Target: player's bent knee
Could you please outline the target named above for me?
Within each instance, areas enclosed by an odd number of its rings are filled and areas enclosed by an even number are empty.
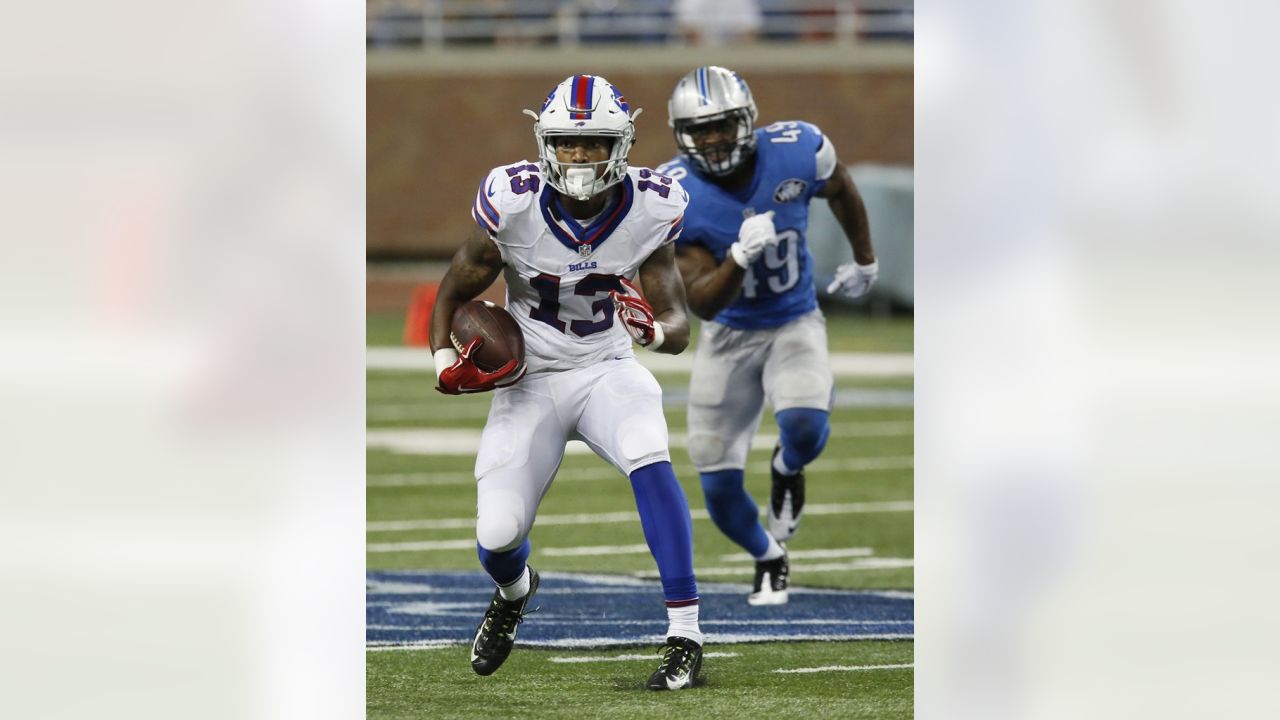
[[[524,499],[512,492],[499,491],[485,494],[479,498],[476,531],[477,541],[481,547],[492,552],[503,552],[519,546],[527,535],[524,518]]]
[[[776,418],[785,443],[802,454],[816,454],[822,447],[827,439],[829,424],[829,415],[826,411],[808,408],[794,408],[779,412]]]
[[[688,450],[690,458],[695,467],[705,467],[721,462],[724,458],[726,449],[724,443],[718,436],[707,433],[694,433],[688,437]]]

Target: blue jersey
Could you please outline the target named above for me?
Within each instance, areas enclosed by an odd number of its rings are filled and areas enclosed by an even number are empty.
[[[818,307],[812,274],[812,257],[806,242],[809,200],[822,189],[834,169],[835,153],[817,126],[803,122],[780,122],[755,130],[757,145],[754,176],[750,184],[737,192],[719,187],[680,156],[658,168],[659,173],[677,178],[691,197],[677,245],[702,245],[721,263],[738,237],[739,226],[747,216],[773,211],[779,242],[767,248],[746,271],[742,290],[736,299],[713,319],[717,322],[736,329],[761,329],[778,327]]]

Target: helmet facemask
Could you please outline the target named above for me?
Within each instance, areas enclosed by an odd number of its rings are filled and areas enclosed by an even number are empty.
[[[634,131],[629,128],[619,132],[597,131],[577,133],[564,131],[545,130],[535,123],[535,134],[539,140],[540,171],[545,181],[562,194],[581,200],[587,200],[621,181],[627,172],[629,151],[634,139]],[[555,144],[558,138],[575,136],[605,138],[611,145],[608,158],[602,161],[577,163],[560,161],[557,156]]]
[[[721,114],[693,119],[678,119],[673,122],[675,140],[680,152],[701,171],[716,177],[729,175],[750,158],[756,149],[756,138],[753,129],[753,117],[748,108],[738,108]],[[694,129],[702,125],[726,120],[734,124],[734,134],[727,140],[710,145],[700,145],[696,142]]]

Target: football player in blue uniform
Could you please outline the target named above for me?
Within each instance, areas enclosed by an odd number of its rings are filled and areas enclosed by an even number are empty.
[[[699,471],[709,514],[721,531],[757,559],[754,586],[748,601],[754,605],[786,603],[789,565],[784,544],[794,534],[806,501],[803,468],[820,454],[828,438],[833,382],[827,351],[825,319],[818,307],[806,234],[809,201],[816,196],[827,200],[853,249],[854,261],[839,267],[828,292],[854,299],[868,292],[878,272],[863,201],[831,143],[815,125],[799,121],[778,122],[756,130],[757,109],[747,83],[734,71],[712,66],[697,68],[678,81],[669,103],[669,119],[680,154],[658,171],[679,180],[690,196],[682,235],[677,242],[677,261],[685,283],[689,307],[704,320],[692,372],[688,417],[690,457]],[[744,486],[744,470],[751,439],[759,425],[765,400],[772,406],[781,436],[772,458],[772,482],[767,532],[758,519],[758,508]]]

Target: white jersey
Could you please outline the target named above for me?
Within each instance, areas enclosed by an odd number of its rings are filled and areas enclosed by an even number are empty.
[[[536,163],[522,162],[493,169],[481,184],[473,209],[473,219],[493,237],[501,253],[507,286],[506,307],[524,332],[528,373],[584,367],[606,359],[633,356],[631,338],[616,320],[610,291],[624,292],[621,277],[633,282],[641,265],[655,250],[676,240],[682,228],[688,195],[676,181],[644,168],[630,168],[620,184],[623,192],[598,216],[583,226],[564,211],[557,191],[542,182]]]

